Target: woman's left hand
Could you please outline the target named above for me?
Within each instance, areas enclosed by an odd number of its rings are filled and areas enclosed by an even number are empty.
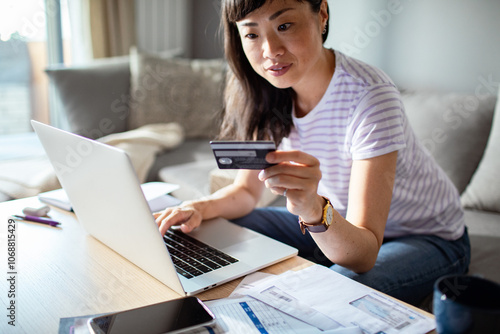
[[[317,194],[318,185],[322,175],[319,161],[313,156],[301,151],[293,150],[295,151],[276,151],[267,154],[266,159],[268,162],[278,164],[262,170],[259,174],[259,179],[264,182],[266,187],[270,189],[275,194],[283,195],[286,189],[287,205],[288,211],[294,214],[299,215],[306,221],[314,221],[321,218],[322,210],[324,203],[323,199]]]

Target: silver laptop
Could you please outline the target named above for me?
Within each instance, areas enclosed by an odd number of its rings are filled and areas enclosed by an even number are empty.
[[[296,255],[296,249],[253,231],[239,226],[220,218],[203,222],[199,228],[187,235],[172,230],[163,237],[160,233],[141,189],[139,181],[127,154],[121,150],[32,120],[33,126],[55,170],[57,177],[68,196],[78,219],[88,233],[181,295],[192,295],[216,286]],[[180,245],[181,251],[190,249],[196,260],[185,259],[174,246]],[[202,256],[209,259],[196,259]],[[180,240],[186,236],[189,240]],[[199,247],[206,252],[198,251]]]

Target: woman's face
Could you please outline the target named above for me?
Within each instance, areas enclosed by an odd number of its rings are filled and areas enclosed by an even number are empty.
[[[319,60],[323,50],[322,33],[327,21],[328,16],[325,0],[319,13],[314,13],[308,2],[299,2],[295,0],[269,0],[260,8],[252,12],[243,19],[237,22],[238,29],[246,57],[255,71],[277,88],[288,88],[305,82],[309,78],[313,78],[319,68]]]

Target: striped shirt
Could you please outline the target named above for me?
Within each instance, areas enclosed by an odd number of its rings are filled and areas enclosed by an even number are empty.
[[[334,74],[326,92],[317,106],[304,117],[298,118],[293,114],[293,126],[290,135],[282,141],[280,148],[284,150],[300,150],[315,156],[320,162],[322,177],[318,189],[318,193],[329,198],[337,211],[345,217],[348,204],[348,192],[353,160],[368,159],[398,150],[396,174],[390,211],[385,231],[385,237],[396,237],[414,234],[425,234],[436,235],[449,240],[455,240],[463,234],[464,220],[458,192],[446,175],[416,138],[407,120],[399,92],[389,77],[380,70],[335,51],[336,65]]]

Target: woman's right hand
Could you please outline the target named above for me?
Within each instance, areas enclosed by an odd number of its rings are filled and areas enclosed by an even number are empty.
[[[180,206],[166,208],[164,211],[155,213],[153,215],[159,228],[161,235],[164,235],[171,226],[180,226],[181,231],[184,233],[189,233],[194,229],[199,226],[202,220],[202,214],[196,209],[192,203],[185,203]]]
[[[201,224],[202,220],[223,217],[227,219],[238,218],[251,212],[254,208],[259,199],[264,187],[263,183],[258,181],[258,170],[240,170],[236,178],[234,183],[218,190],[214,193],[201,199],[183,202],[180,206],[166,208],[164,211],[158,212],[153,214],[161,234],[164,235],[171,226],[180,226],[181,231],[185,233],[189,233]]]

